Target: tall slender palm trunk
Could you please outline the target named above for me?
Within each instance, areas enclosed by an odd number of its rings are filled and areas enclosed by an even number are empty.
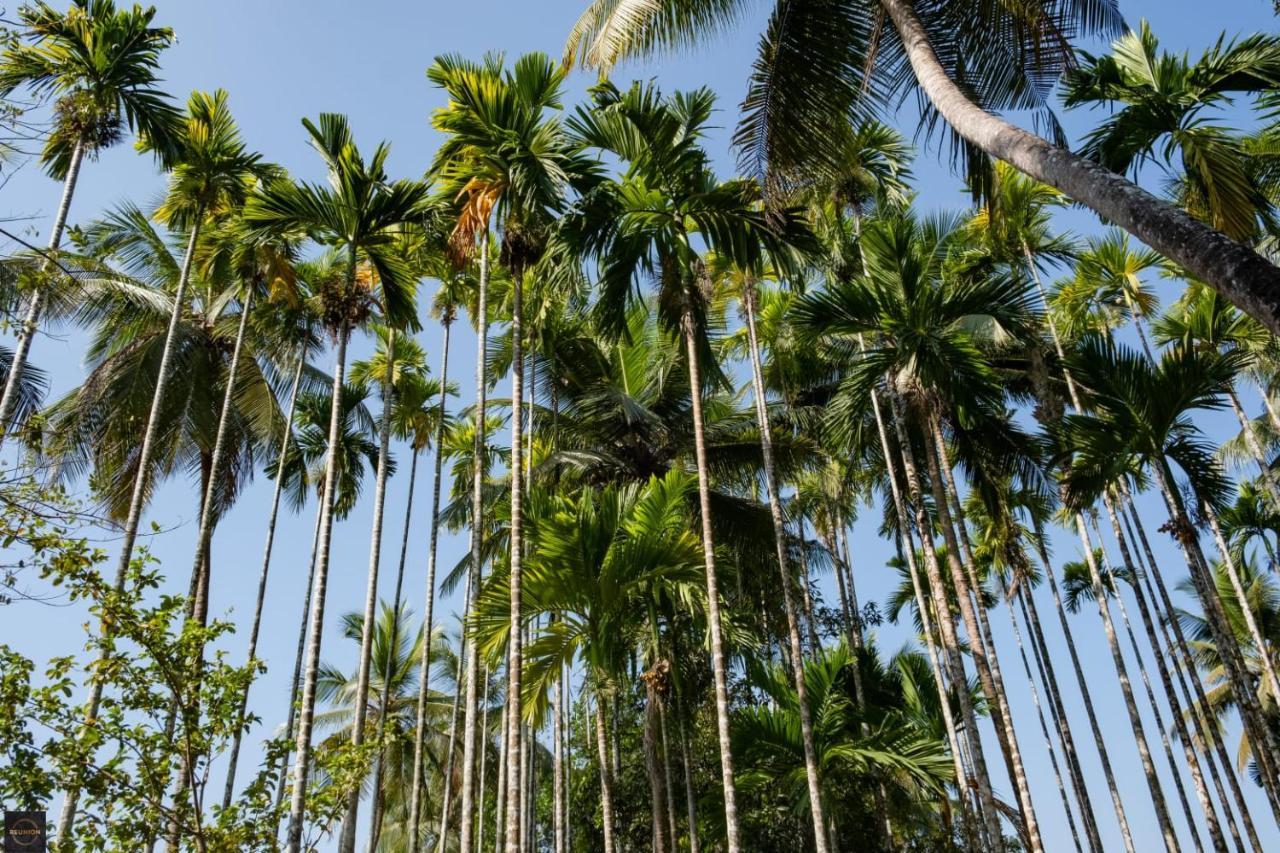
[[[726,658],[724,651],[710,502],[710,490],[702,404],[702,379],[695,337],[696,329],[691,310],[685,307],[682,318],[682,329],[687,357],[698,484],[701,530],[708,601],[708,613],[719,747],[725,812],[726,846],[728,853],[738,853],[740,848],[734,764],[731,748]]]
[[[297,398],[302,376],[306,363],[305,352],[300,352],[289,396],[290,401],[281,439],[279,459],[277,463],[271,508],[269,515],[262,567],[260,571],[254,614],[248,642],[247,660],[251,662],[255,659],[257,643],[261,626],[280,502],[283,492],[286,452],[291,436],[296,410]],[[230,806],[234,793],[239,753],[242,741],[250,685],[246,684],[241,696],[237,716],[238,722],[229,755],[222,807],[227,810]]]
[[[950,601],[943,583],[937,554],[929,531],[931,527],[923,497],[923,490],[913,448],[910,442],[899,398],[891,392],[890,403],[908,490],[915,513],[915,519],[925,557],[926,573],[944,647],[949,663],[951,682],[959,696],[977,782],[980,813],[988,839],[988,846],[1001,847],[1003,837],[977,723],[960,652],[960,645],[950,613]],[[922,621],[927,610],[926,606],[921,609]]]
[[[439,827],[437,835],[436,852],[443,853],[447,848],[449,826],[449,814],[452,803],[453,786],[461,692],[455,689],[451,712],[448,745],[443,764],[444,787],[441,799]]]
[[[811,816],[817,853],[827,853],[826,824],[821,801],[821,789],[811,717],[807,694],[802,643],[792,591],[793,579],[787,554],[786,530],[781,505],[774,458],[771,428],[761,368],[760,350],[756,322],[756,294],[754,284],[747,282],[743,298],[749,336],[751,369],[765,478],[776,549],[788,635],[792,675],[796,689]]]
[[[8,374],[0,400],[0,445],[3,442],[19,398],[19,392],[32,344],[44,306],[44,289],[37,288],[33,291],[23,323],[18,335]],[[70,206],[76,188],[85,150],[85,143],[78,138],[73,148],[59,204],[48,240],[45,270],[52,264],[52,255],[59,247],[69,213]]]
[[[1017,794],[1027,837],[1031,848],[1042,853],[1043,845],[1015,728],[1000,669],[998,656],[984,606],[978,598],[982,589],[976,571],[963,515],[957,513],[953,520],[947,495],[952,494],[959,511],[959,492],[954,481],[937,411],[930,413],[925,452],[940,527],[948,547],[948,561],[966,629],[970,636],[971,650],[980,679],[999,712],[993,715],[1006,757]]]
[[[509,720],[509,755],[516,759],[509,760],[507,770],[507,805],[505,847],[506,853],[523,853],[521,843],[523,806],[522,765],[527,763],[522,752],[522,677],[523,631],[522,603],[524,450],[523,417],[523,383],[524,377],[522,275],[516,274],[512,280],[512,318],[511,437],[509,557],[509,621],[506,710]]]
[[[1234,241],[1170,203],[1156,197],[1115,173],[983,110],[952,80],[939,60],[912,0],[879,0],[895,28],[920,88],[944,120],[972,145],[1041,182],[1057,188],[1189,270],[1197,278],[1207,282],[1232,303],[1276,333],[1280,333],[1280,271],[1248,247]]]
[[[600,800],[602,819],[603,843],[603,853],[614,853],[615,848],[614,827],[614,781],[612,777],[604,716],[604,708],[600,691],[602,678],[597,674],[595,680],[596,693],[595,730],[600,769]]]
[[[433,642],[436,569],[443,454],[448,381],[448,363],[452,315],[449,311],[442,320],[443,330],[441,373],[441,392],[435,443],[435,453],[432,492],[431,515],[424,608],[424,629],[426,641],[420,666],[414,741],[412,784],[410,799],[408,831],[410,853],[419,853],[421,840],[420,831],[424,782],[423,776],[425,755],[424,749],[426,714],[429,692],[432,646]]]
[[[215,492],[221,480],[227,454],[226,435],[229,425],[246,333],[254,299],[254,288],[250,286],[243,302],[229,367],[210,464],[210,474],[203,500],[191,581],[192,594],[188,606],[188,616],[201,624],[206,623],[211,582],[209,552],[217,514]]]
[[[1176,734],[1183,747],[1184,754],[1200,808],[1205,820],[1211,843],[1217,853],[1225,853],[1227,848],[1203,778],[1198,758],[1161,651],[1145,597],[1142,593],[1138,578],[1134,576],[1131,584],[1150,648],[1154,657]],[[1118,586],[1115,593],[1128,632],[1135,660],[1139,662],[1140,669],[1160,735],[1192,836],[1199,850],[1201,846],[1197,829],[1174,758],[1166,728],[1146,671],[1141,664],[1142,660]],[[1104,501],[1113,532],[1118,542],[1123,563],[1136,573],[1141,571],[1119,522],[1113,498],[1109,494]]]
[[[1241,426],[1246,444],[1258,467],[1269,497],[1274,508],[1280,509],[1280,482],[1271,468],[1258,438],[1253,420],[1248,417],[1244,410],[1233,384],[1228,390],[1227,396],[1236,417]],[[1266,395],[1264,390],[1263,395],[1265,400]]]
[[[487,770],[487,753],[489,737],[490,683],[491,682],[489,665],[487,661],[484,667],[482,681],[484,686],[480,729],[481,733],[480,744],[478,784],[479,795],[477,812],[480,818],[477,822],[477,834],[476,849],[481,851],[485,850],[484,839],[484,817],[487,794],[486,780]]]
[[[479,245],[479,281],[477,307],[475,320],[477,325],[475,430],[473,454],[471,525],[472,529],[470,548],[471,555],[469,596],[465,608],[469,612],[478,593],[481,564],[483,560],[484,520],[483,491],[486,447],[485,424],[486,392],[487,304],[489,277],[489,235],[487,229],[481,235]],[[459,822],[460,850],[469,853],[473,845],[475,801],[475,784],[473,772],[476,748],[476,703],[479,672],[475,641],[468,632],[464,632],[463,650],[465,663],[464,688],[465,693],[462,773]]]
[[[553,767],[553,853],[566,853],[565,820],[565,798],[566,790],[565,767],[563,741],[564,737],[564,725],[563,702],[566,673],[562,665],[555,687],[555,696],[552,703]]]
[[[179,275],[146,427],[137,460],[135,478],[122,538],[121,552],[115,568],[113,587],[118,593],[123,589],[132,558],[149,483],[148,473],[155,450],[154,445],[159,428],[160,410],[173,368],[173,350],[190,280],[195,248],[199,237],[204,210],[196,209]],[[57,848],[66,849],[70,841],[78,804],[80,789],[75,780],[67,780],[65,800],[59,818],[55,842]],[[90,679],[90,691],[84,716],[86,728],[97,718],[101,702],[103,686],[97,677]],[[100,623],[99,630],[105,633],[108,629],[105,623]],[[15,352],[13,363],[16,369],[18,358]]]
[[[394,350],[396,333],[393,329],[389,335],[388,358],[388,374],[382,381],[382,408],[379,432],[379,446],[376,471],[369,563],[362,628],[361,646],[354,703],[354,711],[350,743],[352,748],[358,750],[365,742],[369,687],[371,676],[373,638],[375,634],[381,547],[386,489],[389,471],[389,450],[391,426],[391,409],[394,392],[390,375],[391,366],[395,358]],[[358,814],[362,791],[357,785],[349,794],[338,847],[339,853],[354,853]]]
[[[1183,695],[1185,712],[1191,718],[1223,811],[1237,849],[1243,852],[1244,848],[1230,805],[1233,801],[1255,853],[1262,850],[1251,815],[1221,733],[1217,726],[1207,726],[1203,715],[1195,709],[1209,707],[1203,684],[1159,570],[1135,504],[1125,492],[1123,499],[1128,508],[1127,522],[1131,521],[1148,569],[1139,576],[1147,588],[1143,598],[1150,594],[1153,621],[1159,625]],[[1223,788],[1223,775],[1231,791],[1231,801]]]
[[[304,600],[300,618],[295,660],[289,693],[289,702],[284,734],[286,740],[296,737],[295,726],[299,703],[308,628],[318,551],[320,529],[324,511],[323,505],[327,500],[322,486],[317,507],[307,579],[304,588]],[[275,799],[275,807],[278,813],[283,803],[288,781],[290,752],[286,749],[280,758]]]
[[[393,677],[393,663],[397,657],[395,653],[399,648],[399,617],[413,506],[419,453],[416,448],[411,450],[411,463],[407,489],[407,495],[401,547],[392,602],[392,612],[395,616],[389,638],[389,647],[393,653],[388,655],[383,669],[379,703],[378,707],[385,709],[389,707],[390,688]],[[377,803],[381,806],[384,774],[384,751],[382,747],[386,732],[380,732],[380,746],[375,757],[375,771],[372,789]],[[382,811],[378,808],[370,825],[369,850],[376,852],[382,829]],[[430,642],[429,636],[425,639]]]
[[[325,477],[324,498],[321,503],[321,520],[308,629],[308,644],[295,749],[294,778],[286,843],[287,853],[301,853],[303,825],[311,761],[311,745],[319,671],[332,535],[333,498],[335,494],[342,413],[341,402],[350,330],[345,323],[339,329],[337,335]],[[349,265],[347,280],[349,286],[355,282],[356,260],[353,250]]]

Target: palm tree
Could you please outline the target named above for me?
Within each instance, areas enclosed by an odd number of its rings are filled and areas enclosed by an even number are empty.
[[[1035,847],[1039,842],[1030,796],[1006,700],[999,682],[995,648],[987,643],[972,601],[974,583],[960,557],[960,547],[951,522],[937,447],[941,436],[942,413],[964,410],[979,423],[1001,421],[1002,392],[987,353],[994,341],[1028,341],[1034,321],[1025,284],[1015,278],[951,268],[964,246],[965,233],[946,221],[920,223],[904,216],[869,224],[863,230],[863,256],[869,273],[854,280],[828,283],[828,290],[802,298],[797,311],[798,324],[834,341],[870,334],[880,335],[852,364],[829,414],[838,434],[846,434],[867,408],[882,377],[890,377],[895,426],[926,555],[926,568],[937,608],[946,600],[923,503],[915,449],[899,416],[908,416],[922,446],[935,510],[947,547],[945,553],[979,676],[992,707],[997,735],[1019,797],[1026,833]],[[952,656],[953,682],[962,672],[951,621],[940,616],[945,646]]]
[[[1060,74],[1074,63],[1070,38],[1118,35],[1124,24],[1114,0],[1043,0],[1016,8],[969,2],[937,6],[904,0],[851,0],[814,4],[777,0],[761,41],[736,139],[745,156],[772,185],[784,185],[837,167],[852,115],[865,115],[885,106],[894,109],[914,94],[921,98],[926,129],[942,120],[959,136],[957,150],[1006,162],[1038,181],[1053,186],[1192,272],[1275,333],[1280,331],[1280,309],[1270,295],[1280,287],[1280,272],[1254,251],[1086,157],[1060,147],[1064,135],[1046,100]],[[591,0],[569,35],[565,62],[579,60],[604,72],[620,61],[695,43],[737,20],[746,4],[737,0]],[[1011,108],[1031,110],[1049,130],[1050,140],[1024,130],[993,113]],[[1265,65],[1258,75],[1260,86],[1268,79]]]
[[[411,325],[414,282],[401,251],[398,236],[408,222],[419,220],[425,213],[426,190],[418,181],[390,180],[384,170],[390,147],[380,143],[367,163],[360,153],[345,117],[322,113],[317,124],[304,119],[304,124],[330,175],[329,186],[276,180],[251,197],[244,213],[247,224],[265,234],[299,234],[345,253],[346,275],[319,293],[325,324],[335,343],[335,363],[324,495],[334,495],[340,416],[339,404],[346,365],[346,350],[352,331],[366,318],[373,302],[388,323]],[[329,502],[322,500],[319,542],[310,620],[310,633],[297,738],[294,780],[287,847],[293,853],[300,850],[303,814],[310,763],[311,737],[329,564],[332,518]],[[356,746],[364,739],[363,719],[352,731]],[[350,819],[353,824],[360,791],[354,790]],[[362,663],[367,691],[368,659]],[[364,704],[355,707],[357,718],[364,714]]]
[[[1078,503],[1142,466],[1152,469],[1165,497],[1172,524],[1223,658],[1245,727],[1265,768],[1274,760],[1273,740],[1254,697],[1248,688],[1239,650],[1229,629],[1181,493],[1177,492],[1171,462],[1177,464],[1189,478],[1196,499],[1203,506],[1221,505],[1225,479],[1189,416],[1192,411],[1218,407],[1225,386],[1241,367],[1238,354],[1200,353],[1181,346],[1167,352],[1156,365],[1115,343],[1086,339],[1066,363],[1087,393],[1086,406],[1095,414],[1067,416],[1064,423],[1069,446],[1074,452],[1067,481],[1073,503]],[[1264,772],[1264,782],[1275,809],[1275,793]]]
[[[115,587],[122,585],[131,561],[143,507],[151,486],[149,475],[166,399],[166,389],[174,368],[175,345],[191,279],[195,253],[203,224],[241,204],[253,179],[263,172],[257,155],[246,150],[228,107],[226,93],[220,90],[210,94],[195,91],[189,99],[186,113],[172,134],[172,164],[166,196],[154,217],[171,228],[187,231],[186,247],[174,287],[172,308],[156,373],[151,405],[137,458],[136,471],[122,536],[123,543],[115,571]],[[59,819],[58,838],[62,844],[69,839],[75,817],[78,788],[68,785],[66,802]],[[101,684],[95,679],[91,686],[85,714],[90,719],[96,716],[101,698]],[[158,150],[163,141],[144,137],[145,144]]]
[[[52,259],[60,244],[82,162],[121,140],[123,125],[134,131],[163,158],[169,152],[177,111],[157,86],[160,53],[175,39],[170,28],[152,27],[155,7],[118,10],[112,0],[74,0],[67,12],[61,13],[42,1],[18,9],[22,40],[9,45],[0,58],[0,97],[7,97],[17,88],[26,86],[37,96],[56,96],[53,128],[39,158],[49,176],[63,181],[63,191],[48,240],[46,258]],[[39,285],[32,291],[0,400],[0,425],[8,425],[15,411],[31,345],[44,307],[45,289]]]
[[[693,243],[695,234],[716,255],[747,269],[759,268],[767,245],[781,246],[763,211],[757,207],[758,186],[748,181],[717,182],[698,143],[713,105],[713,94],[704,89],[663,99],[655,88],[636,85],[624,93],[606,83],[594,89],[594,110],[580,109],[569,124],[586,146],[619,156],[628,166],[621,181],[605,181],[588,193],[579,209],[569,216],[562,238],[582,254],[597,259],[600,275],[597,315],[606,329],[618,336],[626,326],[626,310],[640,281],[657,280],[659,321],[679,333],[685,350],[697,467],[715,690],[728,849],[736,853],[740,844],[735,793],[726,668],[721,622],[703,404],[704,391],[714,382],[705,333],[708,312],[706,268]]]
[[[513,623],[520,624],[520,581],[524,543],[522,537],[524,414],[523,410],[524,368],[523,285],[525,273],[541,256],[549,227],[571,184],[592,173],[587,160],[579,155],[557,119],[546,116],[549,110],[559,109],[564,73],[543,54],[521,56],[510,71],[504,71],[499,56],[477,65],[455,57],[438,57],[428,75],[449,94],[451,104],[436,113],[432,123],[448,135],[432,166],[445,192],[456,196],[464,208],[451,239],[469,255],[479,236],[483,253],[491,215],[496,218],[502,234],[501,262],[511,275],[512,405],[511,513],[510,518],[511,611]],[[512,734],[504,748],[518,753],[521,748],[520,720],[521,630],[513,630],[509,648],[507,708]],[[521,789],[518,769],[513,761],[508,768],[507,848],[517,847],[521,814],[515,798]],[[474,735],[464,738],[463,825],[461,842],[465,850],[471,838],[471,768]],[[467,706],[468,720],[476,714],[470,699]]]

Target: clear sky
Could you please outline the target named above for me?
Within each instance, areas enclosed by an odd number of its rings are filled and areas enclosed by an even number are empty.
[[[423,74],[434,56],[453,51],[476,59],[489,50],[517,54],[538,49],[557,56],[583,0],[472,0],[466,3],[367,0],[359,4],[334,0],[225,0],[217,3],[160,1],[157,21],[175,28],[179,41],[164,57],[165,86],[180,101],[191,89],[225,88],[248,144],[301,178],[320,178],[318,159],[307,145],[299,119],[325,111],[347,113],[362,147],[387,138],[394,146],[388,169],[396,176],[420,176],[439,142],[427,118],[443,100]],[[282,513],[260,652],[270,669],[254,686],[251,707],[272,729],[284,720],[315,507],[295,516]],[[726,176],[734,169],[727,141],[768,4],[758,3],[736,30],[722,34],[700,50],[621,69],[616,80],[655,77],[666,90],[707,84],[720,94],[721,120],[708,145]],[[247,637],[271,491],[269,479],[260,475],[219,527],[213,546],[212,613],[247,623],[232,645],[240,655]],[[1160,840],[1096,611],[1073,620],[1139,849],[1155,849]],[[1165,47],[1198,53],[1223,31],[1232,35],[1276,28],[1269,1],[1120,0],[1130,24],[1147,17]],[[992,622],[1048,849],[1065,851],[1071,844],[1005,614],[994,612]],[[372,501],[366,501],[335,530],[324,660],[351,669],[356,647],[336,634],[337,615],[363,607]],[[84,223],[123,199],[147,203],[164,187],[152,163],[124,144],[85,166],[71,213],[72,223]],[[0,610],[0,640],[38,659],[82,649],[84,613],[77,608],[20,603]],[[147,517],[169,531],[148,541],[176,588],[185,584],[197,522],[195,489],[178,478],[161,487]],[[0,216],[42,242],[60,189],[31,163],[0,189]],[[1098,763],[1055,624],[1047,626],[1107,849],[1120,846]],[[890,546],[875,536],[879,509],[866,511],[853,536],[859,597],[880,602],[897,579],[882,566]],[[83,335],[53,328],[36,340],[31,359],[51,373],[56,395],[74,386],[82,375]],[[921,207],[931,209],[964,205],[958,181],[933,152],[923,152],[916,166]],[[406,579],[407,598],[420,612],[425,576],[429,475],[420,477]],[[383,567],[384,594],[389,597],[403,522],[406,476],[390,482]],[[459,323],[450,371],[470,403],[474,382],[474,342],[469,325]],[[1280,837],[1260,795],[1250,794],[1263,842],[1280,850]],[[442,571],[454,566],[466,547],[465,536],[445,536],[439,553]],[[1177,553],[1162,535],[1156,545],[1172,581],[1186,575]],[[877,632],[883,650],[890,653],[909,639],[909,629],[887,624]],[[422,339],[433,367],[439,363],[440,331],[425,317]],[[1099,230],[1091,215],[1069,210],[1061,223],[1079,234]],[[1229,418],[1207,419],[1218,440],[1236,431]],[[594,79],[580,72],[571,79],[571,104]],[[1152,532],[1164,519],[1154,500],[1142,504]],[[1074,540],[1059,535],[1056,541],[1060,559],[1077,553]],[[902,115],[896,123],[908,138],[915,136],[914,116]],[[1088,125],[1088,114],[1067,117],[1072,133]],[[446,599],[436,612],[452,619],[458,601]],[[1149,718],[1151,746],[1160,767],[1165,763]],[[368,353],[367,340],[353,345],[355,358]],[[240,768],[243,779],[255,762],[251,752]],[[1012,802],[1015,794],[1001,782],[999,795]],[[1041,608],[1048,615],[1048,594],[1042,591]],[[1173,788],[1165,787],[1176,810]]]

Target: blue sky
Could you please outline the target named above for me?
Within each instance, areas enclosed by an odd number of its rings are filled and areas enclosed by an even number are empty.
[[[487,51],[557,53],[582,4],[576,0],[525,2],[477,0],[462,4],[372,0],[357,4],[335,0],[224,0],[220,3],[161,2],[157,21],[175,28],[179,41],[164,57],[165,86],[179,100],[193,89],[225,88],[249,145],[302,178],[320,178],[318,160],[306,144],[299,118],[327,111],[346,113],[365,149],[386,138],[393,146],[389,167],[393,175],[421,175],[440,139],[429,128],[428,114],[443,101],[423,73],[433,57],[450,51],[477,58]],[[276,546],[266,624],[259,648],[270,669],[254,687],[252,709],[272,728],[284,717],[313,520],[310,508],[297,516],[283,515]],[[758,3],[741,23],[699,50],[622,68],[614,78],[654,77],[667,89],[707,85],[720,94],[720,126],[707,143],[725,175],[734,169],[728,138],[768,4]],[[1153,848],[1159,838],[1097,615],[1083,613],[1073,621],[1140,850]],[[270,496],[270,481],[260,476],[221,525],[215,538],[212,612],[233,619],[250,618]],[[1224,30],[1229,34],[1275,29],[1270,3],[1259,0],[1225,0],[1209,5],[1188,0],[1122,0],[1121,7],[1132,25],[1145,16],[1166,48],[1199,52]],[[363,606],[372,501],[367,501],[335,530],[324,659],[349,669],[355,660],[355,646],[336,635],[337,615]],[[1052,851],[1069,847],[1063,815],[1004,614],[992,618],[1046,840]],[[164,188],[150,161],[123,145],[86,164],[71,213],[72,223],[85,223],[112,204],[128,199],[146,203]],[[80,610],[23,603],[0,610],[0,641],[38,658],[75,652],[83,646]],[[197,520],[194,491],[177,479],[161,487],[148,515],[166,531],[148,542],[178,586],[185,580]],[[30,163],[0,189],[0,217],[42,242],[59,188]],[[854,532],[855,569],[861,599],[882,601],[895,578],[882,566],[890,548],[875,536],[877,510],[868,510]],[[1120,844],[1096,759],[1061,645],[1056,643],[1058,666],[1107,847]],[[82,374],[83,335],[53,328],[36,340],[32,359],[52,374],[55,395],[71,388]],[[956,178],[934,152],[923,152],[915,168],[922,209],[953,208],[966,203]],[[405,585],[410,603],[420,609],[425,575],[427,478],[421,477]],[[406,477],[390,482],[383,573],[385,594],[389,596],[403,519]],[[467,325],[455,338],[451,372],[469,403],[474,373],[474,340]],[[1265,841],[1280,849],[1280,838],[1260,796],[1253,796],[1254,812]],[[440,557],[442,569],[453,566],[466,546],[465,537],[444,536]],[[1185,576],[1177,553],[1163,537],[1156,545],[1172,581]],[[1096,220],[1081,211],[1067,211],[1060,224],[1079,233],[1097,232]],[[891,652],[909,639],[902,627],[887,625],[878,631],[881,648]],[[439,331],[428,321],[421,337],[433,366],[439,362]],[[1230,418],[1214,415],[1205,420],[1218,439],[1235,431]],[[570,79],[571,104],[594,79],[580,72]],[[1152,530],[1164,520],[1154,500],[1142,504]],[[1073,134],[1088,126],[1089,114],[1071,114],[1065,123]],[[916,132],[913,116],[903,114],[896,123],[909,139]],[[1074,540],[1058,536],[1059,558],[1075,554]],[[436,612],[451,615],[457,602],[450,598]],[[353,345],[355,358],[368,352],[367,340]],[[247,629],[231,645],[241,655]],[[1158,765],[1164,766],[1157,741],[1151,740]],[[1147,185],[1158,188],[1159,175],[1147,174]],[[1048,594],[1042,592],[1041,609],[1048,615]]]

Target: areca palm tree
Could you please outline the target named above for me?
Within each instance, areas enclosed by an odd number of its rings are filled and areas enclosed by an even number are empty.
[[[250,198],[244,214],[247,224],[265,234],[297,234],[342,251],[346,274],[338,281],[332,281],[316,296],[323,306],[324,323],[335,343],[335,365],[324,494],[333,496],[340,418],[339,401],[346,365],[346,350],[353,329],[359,326],[375,304],[387,323],[413,326],[413,272],[406,265],[398,237],[407,223],[419,220],[426,212],[426,190],[419,182],[389,179],[384,168],[390,148],[381,143],[368,161],[362,157],[345,117],[322,113],[317,124],[304,119],[312,144],[323,160],[331,179],[328,186],[277,179]],[[310,619],[310,636],[297,737],[294,782],[287,847],[293,853],[300,849],[303,813],[310,765],[311,736],[329,565],[332,518],[329,502],[322,501],[318,552]],[[360,744],[364,733],[362,723],[353,729],[353,741]],[[352,791],[351,825],[360,793]],[[362,660],[367,688],[368,660]],[[355,707],[357,717],[363,713],[363,702]]]
[[[722,634],[703,406],[703,393],[716,380],[705,337],[709,280],[694,241],[702,240],[716,255],[747,269],[760,268],[770,245],[777,257],[785,256],[780,238],[757,205],[758,186],[746,181],[717,182],[699,142],[714,101],[708,89],[663,99],[655,87],[635,85],[625,93],[605,83],[595,89],[595,109],[578,111],[570,125],[586,146],[618,156],[628,165],[621,181],[605,181],[591,191],[564,226],[563,239],[583,255],[598,261],[600,280],[596,312],[605,329],[620,335],[626,324],[626,310],[642,280],[656,280],[658,316],[665,328],[678,331],[684,345],[697,468],[715,688],[728,850],[739,850],[725,657]]]
[[[1193,583],[1219,646],[1243,722],[1264,767],[1273,760],[1274,740],[1247,685],[1240,651],[1227,626],[1225,615],[1180,492],[1176,491],[1172,463],[1183,470],[1201,507],[1223,506],[1225,478],[1189,415],[1194,410],[1219,407],[1224,389],[1241,366],[1238,353],[1201,353],[1182,346],[1166,352],[1157,365],[1113,343],[1088,339],[1067,362],[1084,389],[1092,415],[1071,415],[1064,422],[1073,455],[1067,481],[1073,502],[1094,494],[1140,467],[1150,467],[1161,487],[1177,540],[1185,556]],[[1275,795],[1263,776],[1274,808]]]
[[[1053,186],[1188,269],[1272,330],[1280,332],[1280,310],[1271,295],[1280,283],[1280,272],[1257,253],[1086,157],[1068,151],[1047,99],[1055,81],[1073,64],[1072,39],[1119,34],[1124,24],[1114,0],[1043,0],[1015,6],[974,2],[922,4],[906,0],[845,0],[823,3],[778,0],[762,37],[737,135],[738,145],[773,185],[831,170],[850,131],[848,116],[870,114],[885,106],[895,109],[913,94],[921,97],[927,129],[942,120],[957,134],[965,154],[1005,161],[1041,183]],[[746,4],[737,0],[592,0],[570,33],[564,57],[606,70],[622,60],[697,43],[736,20]],[[1049,138],[1021,129],[994,113],[1012,108],[1033,111]]]
[[[158,150],[169,149],[172,158],[167,194],[153,216],[172,229],[187,232],[186,248],[175,280],[172,307],[156,372],[150,408],[137,457],[136,472],[124,524],[121,550],[115,571],[115,586],[122,585],[131,561],[144,503],[151,487],[149,476],[168,386],[174,367],[175,347],[202,227],[210,220],[241,204],[253,179],[264,172],[258,156],[245,148],[228,106],[226,93],[220,90],[211,94],[199,92],[191,94],[186,112],[170,136],[163,139],[143,138],[145,144]],[[70,785],[56,836],[63,844],[71,835],[79,789]],[[94,678],[86,708],[88,718],[96,716],[101,696],[101,684]]]
[[[160,54],[175,38],[169,28],[152,26],[156,8],[117,9],[112,0],[75,0],[64,14],[42,1],[21,7],[18,13],[22,25],[21,40],[7,48],[0,59],[0,98],[24,86],[38,96],[56,96],[54,126],[41,153],[41,162],[50,176],[63,182],[63,191],[46,245],[50,254],[59,248],[83,160],[120,141],[124,126],[136,132],[162,156],[169,151],[172,128],[178,117],[177,110],[157,87]],[[18,403],[30,347],[44,308],[47,287],[42,283],[33,288],[0,399],[0,425],[8,425]]]
[[[495,217],[502,236],[500,260],[511,276],[512,406],[510,550],[512,621],[519,623],[522,534],[524,427],[524,329],[523,288],[525,273],[540,258],[555,211],[562,207],[571,185],[594,171],[563,130],[559,120],[547,114],[559,108],[564,74],[543,54],[528,54],[518,59],[510,71],[503,70],[500,56],[477,65],[455,57],[439,57],[428,73],[449,94],[450,104],[435,114],[433,124],[448,135],[432,166],[444,192],[455,196],[464,208],[453,234],[453,242],[469,257],[478,237],[485,253],[491,217]],[[521,631],[515,630],[509,647],[507,709],[511,733],[508,753],[521,750],[520,716]],[[507,847],[512,850],[518,843],[520,812],[516,797],[520,788],[518,767],[508,763]],[[462,843],[465,849],[471,839],[471,767],[474,735],[464,738]],[[475,717],[474,703],[468,699],[468,719]]]

